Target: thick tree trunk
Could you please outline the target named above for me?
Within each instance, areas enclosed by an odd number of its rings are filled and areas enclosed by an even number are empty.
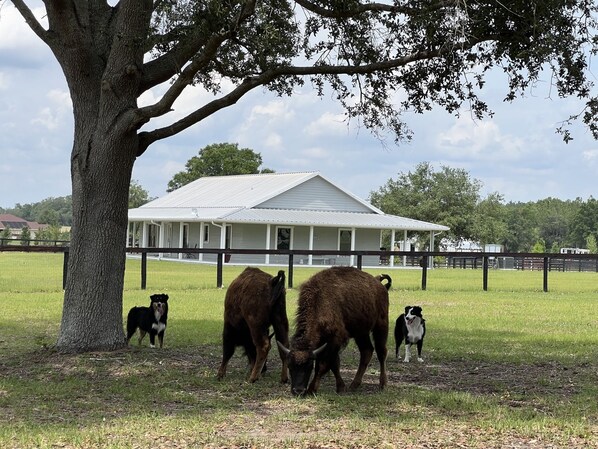
[[[74,141],[71,159],[73,218],[70,253],[60,333],[56,348],[63,353],[121,349],[126,344],[123,328],[123,309],[122,300],[124,277],[129,184],[138,147],[137,127],[133,124],[130,117],[136,106],[135,85],[126,89],[118,87],[118,82],[128,87],[126,74],[112,77],[106,71],[96,70],[70,84],[75,118]]]
[[[122,294],[123,290],[129,185],[132,171],[136,141],[134,133],[128,138],[115,136],[96,130],[90,139],[75,139],[74,157],[72,163],[73,197],[73,222],[71,246],[60,334],[57,343],[57,349],[62,352],[78,352],[100,350],[115,350],[124,346]],[[80,159],[84,154],[85,160]]]
[[[136,110],[144,51],[144,38],[148,32],[152,8],[152,0],[118,2],[118,7],[111,7],[106,2],[93,0],[88,2],[46,2],[51,33],[43,35],[63,69],[72,99],[74,118],[74,138],[71,160],[73,219],[70,254],[60,331],[57,342],[57,349],[62,352],[77,352],[113,350],[124,347],[126,342],[123,327],[123,292],[129,188],[133,166],[139,147],[137,131],[142,124]]]

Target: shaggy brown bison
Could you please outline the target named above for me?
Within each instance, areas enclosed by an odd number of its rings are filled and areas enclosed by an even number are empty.
[[[353,390],[359,387],[364,373],[371,359],[374,347],[380,366],[380,387],[384,388],[387,378],[386,371],[387,343],[389,323],[388,313],[389,303],[388,291],[392,281],[388,275],[374,276],[352,267],[333,267],[315,274],[301,286],[298,301],[298,307],[296,315],[296,330],[291,342],[290,350],[284,342],[278,342],[279,348],[286,354],[291,380],[291,391],[293,395],[316,394],[322,376],[331,369],[336,379],[336,391],[340,393],[346,390],[345,384],[340,375],[340,352],[347,344],[350,338],[354,339],[360,353],[359,367],[348,389]],[[313,380],[309,383],[315,364],[316,368]],[[370,339],[370,332],[373,336],[374,346]],[[386,286],[382,284],[382,280],[387,280]]]
[[[225,302],[223,338],[223,355],[222,362],[217,375],[218,379],[222,379],[225,375],[228,362],[234,353],[236,346],[243,346],[251,368],[250,381],[255,382],[265,368],[265,364],[271,345],[269,333],[269,327],[273,326],[275,338],[288,345],[288,322],[286,308],[285,274],[282,270],[274,277],[257,268],[247,267],[230,285],[226,293]],[[279,350],[282,363],[281,382],[288,382],[288,372],[286,360],[283,352]]]

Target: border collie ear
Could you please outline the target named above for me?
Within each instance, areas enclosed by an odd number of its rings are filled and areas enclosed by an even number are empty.
[[[412,306],[406,306],[405,309],[405,314],[408,314],[409,310],[409,308],[410,310]]]

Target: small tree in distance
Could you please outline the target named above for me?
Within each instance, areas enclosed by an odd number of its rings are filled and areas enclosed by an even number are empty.
[[[135,180],[131,180],[129,191],[129,201],[128,206],[130,209],[139,207],[152,200],[149,196],[149,192],[143,188],[139,182]]]
[[[275,172],[270,169],[264,168],[260,170],[262,163],[261,155],[248,148],[243,148],[239,149],[237,143],[218,143],[205,146],[205,147],[199,150],[199,155],[193,157],[187,161],[185,170],[174,175],[172,179],[168,184],[168,192],[175,190],[199,178],[209,176],[224,176],[246,174],[269,173]]]

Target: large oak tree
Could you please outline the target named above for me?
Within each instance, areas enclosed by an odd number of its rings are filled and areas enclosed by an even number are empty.
[[[35,17],[27,0],[11,0],[36,35],[48,45],[62,68],[71,95],[74,117],[74,132],[71,162],[73,213],[72,242],[61,327],[56,347],[61,351],[114,350],[125,345],[122,327],[122,294],[124,274],[128,192],[133,165],[156,141],[175,135],[230,106],[255,88],[265,88],[283,95],[291,95],[296,87],[309,82],[320,95],[331,89],[350,117],[358,117],[369,129],[391,128],[399,140],[410,135],[400,116],[403,111],[423,112],[437,105],[457,114],[464,104],[478,118],[490,112],[478,95],[488,69],[499,65],[510,76],[504,97],[514,99],[537,80],[545,69],[557,95],[591,96],[586,72],[596,9],[594,0],[400,0],[394,1],[326,0],[43,0],[48,26]],[[212,99],[181,119],[164,126],[155,125],[157,117],[164,120],[177,98],[191,85],[199,85],[214,94]],[[145,92],[159,86],[164,93],[156,103],[141,107],[137,99]],[[589,102],[587,120],[593,119],[592,109],[598,102]]]

